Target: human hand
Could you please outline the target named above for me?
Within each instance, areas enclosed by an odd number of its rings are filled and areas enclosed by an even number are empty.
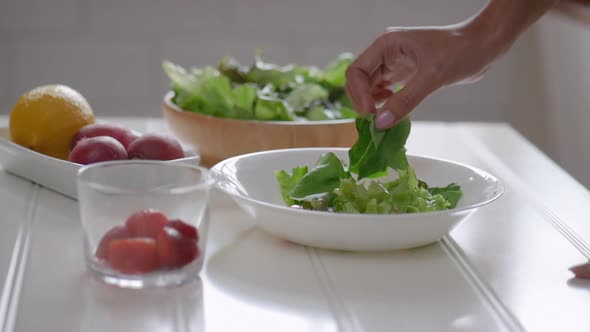
[[[587,263],[586,263],[570,267],[570,271],[574,274],[576,278],[585,279],[590,279],[590,262],[589,262]]]
[[[472,82],[481,76],[493,58],[493,53],[482,47],[476,37],[462,30],[451,27],[449,28],[415,28],[411,29],[391,28],[373,42],[348,68],[346,91],[356,109],[361,113],[376,113],[376,104],[385,102],[378,112],[376,119],[376,128],[387,128],[401,120],[429,95],[441,87],[464,82]],[[403,85],[402,90],[395,94],[389,89],[392,85],[396,86]]]
[[[421,102],[432,93],[442,87],[462,83],[472,82],[481,76],[492,62],[509,48],[521,32],[534,22],[554,5],[557,0],[491,0],[483,10],[471,19],[456,25],[441,27],[409,28],[390,28],[373,42],[349,67],[346,74],[347,79],[346,92],[357,111],[361,113],[376,113],[376,128],[381,129],[389,128],[404,118]],[[399,92],[393,93],[390,87],[401,84],[403,88]],[[376,104],[382,104],[378,110]]]

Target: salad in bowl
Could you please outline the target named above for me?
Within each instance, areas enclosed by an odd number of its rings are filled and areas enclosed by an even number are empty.
[[[214,166],[211,171],[218,179],[218,188],[230,196],[254,222],[261,229],[280,238],[304,245],[327,249],[358,251],[371,251],[405,249],[426,245],[438,241],[479,209],[500,197],[503,192],[503,185],[496,177],[480,169],[452,161],[407,154],[405,146],[411,127],[409,118],[385,131],[375,131],[373,116],[356,118],[358,139],[352,148],[300,148],[264,151],[241,155],[224,160]]]
[[[305,165],[295,167],[289,172],[285,170],[275,171],[276,176],[281,188],[283,198],[287,204],[294,208],[350,213],[374,213],[378,214],[428,212],[455,208],[462,195],[461,187],[454,182],[442,187],[430,186],[425,182],[418,179],[407,158],[405,145],[410,132],[411,123],[408,117],[391,129],[384,131],[374,130],[374,116],[357,118],[356,122],[358,137],[356,144],[348,151],[349,159],[349,167],[345,166],[335,154],[330,152],[322,155],[312,169]],[[396,170],[399,176],[392,180],[374,180],[387,175]]]

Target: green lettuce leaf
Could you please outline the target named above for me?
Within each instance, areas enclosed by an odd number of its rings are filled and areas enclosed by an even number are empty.
[[[432,187],[427,190],[433,195],[440,195],[446,199],[450,204],[450,208],[454,208],[457,206],[458,202],[462,196],[462,192],[460,186],[454,183],[452,183],[444,187]]]
[[[296,77],[297,83],[320,83],[323,76],[323,72],[316,67],[312,66],[295,66],[293,70],[294,70]]]
[[[361,166],[363,162],[367,160],[367,156],[375,153],[375,147],[372,141],[371,130],[372,122],[366,118],[358,117],[355,122],[358,137],[355,143],[348,152],[350,165],[349,166],[349,171],[352,173],[358,174]]]
[[[168,76],[172,82],[173,89],[177,91],[177,92],[190,94],[193,90],[197,89],[199,84],[199,80],[196,76],[191,73],[187,72],[184,68],[169,61],[164,61],[162,65],[165,72]]]
[[[334,153],[327,153],[322,156],[311,170],[303,177],[299,181],[292,190],[288,194],[291,199],[301,201],[308,200],[312,198],[328,194],[340,185],[340,180],[351,176],[346,172],[340,159]]]
[[[349,151],[350,166],[349,171],[358,174],[359,180],[366,177],[377,177],[385,174],[388,166],[395,170],[404,170],[409,167],[407,159],[405,145],[410,132],[411,126],[409,118],[403,120],[391,128],[383,132],[375,130],[373,117],[360,117],[356,119],[356,124],[358,135],[358,140],[355,144]]]
[[[239,85],[232,90],[232,95],[235,111],[237,114],[236,118],[246,119],[250,119],[254,118],[254,107],[257,97],[257,89],[255,85],[249,84],[242,84],[244,85]]]
[[[269,96],[265,95],[258,94],[258,98],[255,105],[254,112],[255,119],[259,120],[268,121],[289,121],[293,120],[293,116],[289,106],[283,100]]]
[[[216,68],[210,67],[185,69],[169,61],[164,61],[162,67],[170,79],[173,92],[172,102],[184,110],[196,112],[218,117],[244,119],[287,121],[326,120],[352,118],[356,115],[344,91],[345,71],[352,58],[349,53],[341,55],[327,66],[325,72],[313,66],[300,66],[292,64],[281,66],[265,62],[258,50],[252,66],[243,66],[232,56],[225,56],[219,60]]]
[[[342,119],[343,117],[339,111],[335,111],[320,105],[309,108],[305,115],[308,120],[315,121]]]
[[[374,116],[363,117],[356,120],[358,139],[356,143],[349,151],[350,165],[347,172],[338,157],[330,153],[323,155],[313,169],[300,179],[288,194],[288,200],[299,202],[301,207],[307,209],[348,213],[369,213],[374,214],[427,212],[455,208],[462,195],[461,188],[453,182],[445,187],[429,187],[427,183],[418,179],[413,168],[408,163],[405,146],[410,130],[409,119],[404,120],[397,125],[384,131],[374,130]],[[389,169],[397,170],[398,178],[392,181],[384,182],[368,179],[386,175]],[[351,174],[357,174],[356,180]]]
[[[352,109],[344,106],[340,108],[339,108],[337,112],[340,114],[336,117],[338,118],[345,119],[351,119],[356,117],[357,115],[357,113]]]
[[[243,66],[234,58],[230,56],[223,56],[218,63],[217,69],[224,75],[229,78],[232,82],[241,83],[246,83],[246,75],[248,68]]]
[[[290,198],[288,194],[295,186],[305,174],[307,174],[308,170],[307,166],[293,168],[290,174],[284,170],[276,171],[275,174],[276,177],[281,189],[281,193],[284,201],[290,206],[297,203],[297,202]]]
[[[317,84],[310,83],[308,84],[303,84],[298,86],[294,89],[285,97],[285,101],[290,105],[295,112],[300,113],[304,112],[305,110],[312,102],[322,100],[328,98],[328,91],[324,88]]]
[[[423,212],[447,209],[451,205],[443,196],[431,194],[428,190],[420,186],[413,169],[410,166],[407,170],[398,172],[399,176],[397,180],[383,184],[391,194],[391,202],[395,210],[401,213]]]
[[[271,84],[280,89],[284,88],[295,82],[299,74],[294,65],[279,66],[271,63],[264,62],[262,58],[262,50],[257,50],[254,63],[244,77],[246,81],[255,83],[262,86],[269,84]]]
[[[342,53],[339,57],[327,65],[324,69],[323,78],[323,82],[327,83],[329,86],[338,87],[344,87],[346,80],[345,74],[348,67],[354,60],[354,56],[350,53]]]
[[[418,181],[412,169],[410,168],[406,171],[399,171],[399,178],[391,182],[382,183],[372,180],[368,182],[356,182],[352,179],[346,179],[342,180],[340,186],[334,190],[333,207],[334,211],[348,213],[370,213],[374,214],[397,213],[409,213],[435,211],[449,208],[450,204],[442,195],[430,193],[427,189],[418,186]]]
[[[202,70],[192,70],[188,72],[181,67],[165,60],[163,64],[164,70],[172,81],[173,89],[175,93],[173,102],[183,109],[221,117],[235,117],[236,115],[234,108],[232,90],[231,84],[228,78],[222,75],[214,68],[208,67]]]

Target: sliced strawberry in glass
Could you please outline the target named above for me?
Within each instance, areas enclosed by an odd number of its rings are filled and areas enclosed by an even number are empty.
[[[175,219],[170,221],[166,226],[171,227],[175,229],[180,232],[183,236],[187,237],[195,241],[198,241],[199,237],[198,230],[193,226],[184,222],[179,219]]]
[[[199,250],[195,241],[190,238],[184,236],[177,230],[171,227],[167,226],[160,230],[157,236],[157,252],[160,266],[171,268],[178,268],[188,264],[196,258]]]
[[[168,222],[168,218],[161,212],[155,209],[144,209],[132,214],[126,221],[126,226],[132,237],[146,237],[155,239],[157,234]]]
[[[96,257],[102,259],[106,259],[108,256],[109,245],[111,241],[119,239],[123,239],[129,237],[129,232],[125,226],[115,226],[103,235],[96,250]]]
[[[107,261],[112,268],[124,274],[139,274],[152,272],[158,268],[158,254],[155,240],[148,238],[130,238],[124,239],[114,240],[110,242]]]

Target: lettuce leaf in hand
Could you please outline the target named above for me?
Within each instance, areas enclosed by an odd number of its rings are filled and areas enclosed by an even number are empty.
[[[358,174],[359,180],[368,177],[378,177],[386,174],[387,168],[390,167],[395,170],[404,170],[409,167],[407,159],[405,145],[410,132],[411,126],[409,118],[403,120],[391,128],[385,131],[377,131],[374,127],[374,122],[373,117],[360,117],[356,119],[356,126],[358,134],[358,140],[349,151],[350,167],[351,172]]]

